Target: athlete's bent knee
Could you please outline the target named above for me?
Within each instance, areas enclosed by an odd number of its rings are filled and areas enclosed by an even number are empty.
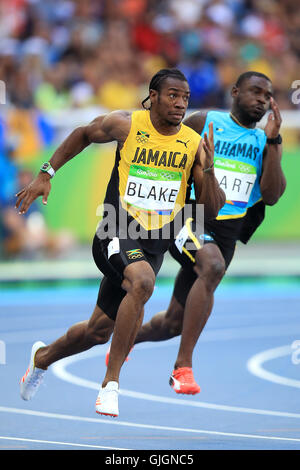
[[[222,260],[218,258],[219,259],[212,259],[210,263],[209,270],[211,275],[213,279],[220,282],[223,277],[225,273],[225,262]]]
[[[132,282],[130,291],[132,295],[137,298],[144,303],[148,302],[147,301],[151,296],[153,292],[154,288],[154,283],[155,285],[154,279],[144,276],[137,276]]]
[[[225,263],[224,259],[220,256],[203,256],[202,252],[197,252],[196,257],[195,270],[199,277],[203,278],[204,281],[209,288],[215,288],[219,284],[223,277],[225,273],[226,268],[225,267]]]

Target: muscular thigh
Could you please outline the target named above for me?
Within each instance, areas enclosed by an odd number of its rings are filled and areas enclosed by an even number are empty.
[[[173,258],[177,260],[183,268],[193,269],[196,261],[196,253],[200,250],[208,246],[214,256],[219,259],[220,252],[225,264],[225,269],[227,269],[234,255],[236,243],[239,231],[239,225],[237,225],[235,220],[231,221],[217,221],[217,220],[205,222],[204,227],[196,223],[195,220],[188,219],[178,234],[174,243],[170,246],[169,251]]]
[[[126,268],[134,264],[138,264],[141,262],[149,263],[156,276],[159,271],[163,260],[163,253],[154,254],[146,252],[141,245],[138,240],[135,240],[119,238],[100,240],[96,234],[93,243],[93,254],[94,260],[98,268],[111,282],[117,286],[121,287],[125,277],[124,275]]]
[[[104,275],[100,285],[97,301],[97,305],[110,319],[115,320],[120,305],[126,294],[131,287],[133,280],[137,278],[145,285],[149,279],[153,279],[159,271],[163,260],[163,254],[153,254],[145,252],[140,245],[138,240],[123,239],[111,240],[101,240],[95,235],[93,245],[93,254],[96,265]],[[134,276],[137,271],[141,273],[139,276]],[[143,269],[140,269],[141,265]]]

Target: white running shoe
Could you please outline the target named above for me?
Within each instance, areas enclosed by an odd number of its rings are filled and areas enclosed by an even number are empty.
[[[21,398],[24,400],[29,400],[36,394],[37,390],[43,379],[46,370],[35,367],[34,362],[35,355],[38,349],[47,346],[43,342],[39,341],[34,343],[32,347],[30,361],[29,366],[26,372],[22,378],[20,382],[20,388]]]
[[[110,381],[103,389],[101,386],[96,402],[96,411],[98,414],[116,417],[119,415],[118,402],[119,387],[118,382]]]

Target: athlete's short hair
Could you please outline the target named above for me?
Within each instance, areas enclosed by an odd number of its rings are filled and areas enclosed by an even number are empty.
[[[238,78],[235,84],[236,87],[240,87],[244,81],[252,77],[252,76],[256,76],[262,78],[263,78],[272,83],[270,78],[268,77],[264,74],[259,72],[253,71],[249,71],[242,73]]]
[[[160,91],[162,84],[167,78],[173,78],[178,79],[182,81],[186,81],[187,83],[187,79],[183,73],[179,70],[174,68],[169,68],[171,69],[162,69],[155,74],[152,78],[149,84],[149,93],[151,89],[152,90]],[[142,102],[142,106],[145,108],[144,104],[149,100],[150,96],[150,93]]]

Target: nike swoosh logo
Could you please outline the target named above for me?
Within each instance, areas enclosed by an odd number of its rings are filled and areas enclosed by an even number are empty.
[[[180,390],[180,382],[172,376],[171,375],[169,382],[169,383],[174,390]]]

